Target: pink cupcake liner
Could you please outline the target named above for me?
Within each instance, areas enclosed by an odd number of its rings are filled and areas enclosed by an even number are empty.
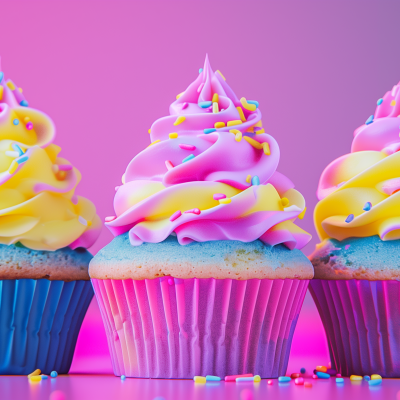
[[[400,377],[400,282],[396,281],[340,280],[325,280],[313,279],[310,283],[310,291],[318,309],[326,332],[332,365],[342,376],[379,374],[383,377]]]
[[[292,338],[309,280],[249,280],[245,281],[208,279],[178,279],[164,277],[150,280],[92,280],[93,285],[105,326],[114,372],[118,376],[153,378],[192,378],[196,375],[214,375],[221,376],[248,373],[258,374],[264,378],[275,378],[286,373]]]

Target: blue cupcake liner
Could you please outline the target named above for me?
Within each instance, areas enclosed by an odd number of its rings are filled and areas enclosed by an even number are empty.
[[[50,281],[46,279],[22,279],[18,280],[0,280],[0,375],[26,375],[38,368],[45,374],[49,374],[54,370],[61,374],[68,373],[72,360],[79,331],[84,317],[93,296],[93,290],[90,281]]]

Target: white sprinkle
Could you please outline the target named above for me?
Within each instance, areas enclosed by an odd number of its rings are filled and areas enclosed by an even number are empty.
[[[78,219],[81,224],[85,226],[88,226],[88,222],[81,216],[80,215]]]
[[[16,158],[19,157],[19,152],[15,151],[6,151],[5,154],[10,157]]]
[[[297,211],[301,212],[302,211],[298,206],[294,205],[284,208],[284,211],[287,212]]]

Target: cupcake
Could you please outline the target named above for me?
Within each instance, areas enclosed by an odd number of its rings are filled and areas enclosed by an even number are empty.
[[[89,262],[92,257],[86,248],[92,245],[100,233],[101,223],[94,206],[91,202],[73,193],[82,176],[67,160],[59,157],[60,148],[52,143],[55,136],[55,126],[46,114],[30,107],[21,90],[0,71],[0,299],[0,374],[26,375],[38,368],[47,375],[53,370],[66,374],[70,367],[80,326],[93,295],[88,273]]]
[[[400,141],[399,136],[400,116],[400,86],[396,85],[378,101],[375,114],[370,116],[364,125],[355,130],[350,154],[345,155],[332,162],[322,173],[317,193],[319,200],[314,215],[316,228],[321,241],[310,258],[315,270],[315,277],[310,284],[310,290],[319,311],[327,336],[332,366],[345,377],[353,374],[362,375],[379,374],[384,377],[400,377],[400,332],[398,328],[400,319],[400,171]]]
[[[105,326],[115,375],[154,378],[192,378],[196,375],[227,375],[251,373],[266,377],[278,377],[286,372],[292,338],[309,280],[313,277],[313,266],[300,250],[311,237],[294,223],[297,217],[302,218],[305,212],[305,201],[289,179],[276,170],[279,160],[279,148],[275,139],[264,131],[258,102],[237,98],[219,71],[213,72],[207,59],[194,82],[170,105],[170,115],[156,120],[150,129],[151,145],[134,157],[127,167],[114,199],[115,216],[106,218],[106,225],[116,237],[91,260],[89,272]]]

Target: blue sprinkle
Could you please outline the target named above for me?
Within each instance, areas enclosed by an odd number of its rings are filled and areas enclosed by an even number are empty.
[[[376,379],[368,381],[369,386],[376,386],[381,384],[382,383],[382,379]]]
[[[19,124],[19,120],[18,119],[14,119],[13,122],[14,125],[18,125]]]
[[[354,214],[350,214],[346,219],[345,221],[346,223],[350,223],[354,218]]]
[[[217,376],[215,376],[207,375],[206,377],[206,381],[221,381],[221,378]]]
[[[58,375],[59,374],[55,371],[52,371],[50,374],[50,375],[52,378],[56,378]]]
[[[211,106],[212,105],[212,101],[208,101],[204,102],[201,102],[197,104],[202,108],[207,108]]]
[[[28,102],[26,100],[22,100],[20,103],[21,106],[28,107]]]
[[[304,367],[300,369],[300,373],[304,374],[306,371],[306,370]]]
[[[121,379],[123,382],[126,378],[126,376],[125,375],[121,375]]]
[[[18,152],[20,157],[21,155],[25,154],[24,153],[20,147],[21,146],[16,145],[18,144],[13,143],[12,146],[13,150]]]
[[[21,164],[27,161],[28,159],[28,157],[26,156],[21,158],[20,158],[16,160],[18,164]]]
[[[199,70],[199,74],[203,72],[203,69],[201,67]]]
[[[278,382],[290,382],[291,380],[291,378],[286,376],[281,376],[278,378]]]
[[[260,107],[259,106],[259,102],[254,100],[247,100],[248,105],[249,104],[253,104],[256,105],[256,108]]]
[[[258,176],[254,176],[251,181],[252,185],[260,185],[260,181]]]
[[[1,83],[4,76],[4,73],[0,71],[0,83]]]
[[[381,105],[383,103],[383,99],[381,98],[377,101],[377,105]]]
[[[330,377],[330,375],[326,373],[320,371],[316,371],[316,376],[317,374],[318,378],[323,379],[329,379]]]
[[[183,163],[184,163],[196,157],[192,154],[190,154],[190,155],[183,159],[182,162]]]
[[[371,124],[373,122],[374,118],[374,117],[372,114],[367,120],[365,123],[367,125]]]
[[[336,383],[344,383],[344,379],[339,377],[340,378],[336,378]]]
[[[364,211],[370,211],[372,207],[372,206],[371,202],[367,202],[367,204],[366,202],[363,208]]]
[[[204,128],[204,133],[207,134],[217,131],[216,130],[215,128],[206,128],[205,130]]]
[[[44,380],[48,379],[48,376],[46,375],[41,375],[42,380]]]
[[[363,380],[370,381],[371,380],[370,376],[367,375],[363,377],[365,379]]]

